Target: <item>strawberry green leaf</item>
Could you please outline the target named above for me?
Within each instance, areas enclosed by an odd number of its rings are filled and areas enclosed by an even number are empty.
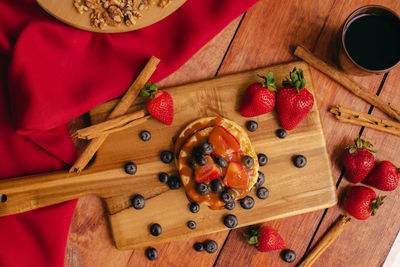
[[[383,200],[387,197],[385,196],[380,196],[379,198],[379,195],[376,199],[371,202],[371,206],[370,208],[372,217],[373,216],[375,215],[378,208],[384,203]]]
[[[268,72],[267,76],[263,76],[258,74],[256,75],[265,80],[264,81],[262,84],[262,86],[266,86],[269,90],[274,91],[276,91],[276,88],[274,76],[272,72]]]
[[[142,90],[140,92],[140,96],[146,96],[144,97],[149,96],[150,96],[150,93],[148,91]]]

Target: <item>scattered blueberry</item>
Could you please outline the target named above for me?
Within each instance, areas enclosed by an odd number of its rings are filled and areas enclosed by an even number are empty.
[[[244,198],[240,199],[240,204],[242,208],[246,209],[250,209],[254,207],[254,198],[250,196],[245,196]]]
[[[157,236],[161,235],[162,231],[161,225],[157,223],[153,224],[150,227],[150,231],[151,235],[156,236]]]
[[[149,131],[145,130],[143,131],[141,131],[140,134],[140,139],[143,141],[149,141],[151,138],[151,133]]]
[[[284,261],[288,263],[291,263],[295,261],[296,257],[296,255],[294,251],[289,249],[286,249],[281,252],[281,256]]]
[[[196,213],[199,212],[200,208],[199,204],[195,202],[191,202],[189,206],[189,208],[192,213]]]
[[[206,164],[207,162],[205,158],[201,156],[202,157],[197,157],[196,160],[197,164],[201,166],[207,165]]]
[[[232,214],[229,214],[224,217],[224,225],[229,228],[234,228],[238,225],[238,221],[236,216]]]
[[[133,197],[132,196],[131,203],[132,207],[134,207],[134,208],[139,210],[144,208],[145,204],[145,198],[141,195],[138,194]]]
[[[195,249],[198,253],[199,252],[203,251],[204,248],[203,243],[199,242],[197,242],[193,245],[194,251]]]
[[[259,187],[263,185],[265,182],[265,175],[260,171],[258,171],[258,179],[256,183],[254,185],[255,187]]]
[[[228,203],[233,201],[231,196],[230,195],[227,191],[223,191],[220,196],[220,197],[223,202]]]
[[[269,190],[265,187],[261,187],[257,189],[257,197],[260,199],[264,199],[268,198],[269,194]]]
[[[214,160],[216,164],[223,168],[227,168],[228,164],[227,164],[226,160],[225,160],[221,157],[216,157]]]
[[[197,224],[195,223],[197,222],[192,221],[188,221],[187,224],[188,228],[192,230],[196,229]]]
[[[261,166],[265,166],[268,162],[268,158],[265,154],[261,153],[260,153],[256,156],[258,157],[259,165]]]
[[[196,183],[195,188],[197,192],[201,195],[208,195],[210,192],[210,190],[208,186],[204,183]]]
[[[254,159],[251,157],[247,155],[246,155],[242,157],[242,161],[243,165],[247,168],[251,168],[252,167],[254,163]]]
[[[305,156],[301,155],[298,155],[294,157],[293,160],[294,165],[298,168],[302,168],[307,164],[307,160]]]
[[[211,253],[209,254],[214,253],[218,250],[218,245],[216,241],[212,240],[209,240],[205,241],[203,245],[206,252]]]
[[[0,194],[0,201],[3,202],[3,203],[7,201],[7,195],[5,194]]]
[[[155,260],[158,256],[158,252],[155,248],[149,247],[151,248],[147,248],[145,252],[146,255],[149,260]]]
[[[167,183],[170,189],[175,190],[180,188],[181,186],[181,181],[179,177],[177,176],[173,176],[168,179]]]
[[[230,202],[229,202],[225,204],[225,208],[228,210],[233,210],[235,207],[235,203],[236,202],[232,201]]]
[[[163,183],[167,183],[169,179],[169,175],[167,173],[163,172],[161,173],[160,173],[158,177],[159,177],[159,181]]]
[[[136,164],[132,162],[129,162],[125,164],[124,168],[126,173],[132,175],[133,175],[137,172],[137,168]]]
[[[214,152],[214,148],[213,144],[206,142],[201,145],[200,150],[203,155],[208,155],[212,154],[213,150]]]
[[[247,121],[246,126],[248,130],[248,131],[252,132],[256,131],[258,127],[258,123],[256,121],[250,120],[251,121]]]
[[[285,129],[278,129],[276,132],[277,136],[282,139],[286,137],[287,135],[287,133]]]
[[[220,179],[214,179],[213,181],[212,179],[210,186],[211,184],[211,190],[215,193],[221,193],[223,191],[223,187],[222,183]]]
[[[173,159],[173,153],[170,151],[162,151],[160,155],[160,157],[161,161],[167,164],[167,163],[171,163]]]

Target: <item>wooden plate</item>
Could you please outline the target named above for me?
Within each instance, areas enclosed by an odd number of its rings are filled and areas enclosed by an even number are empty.
[[[155,23],[163,19],[175,11],[187,1],[185,0],[173,0],[169,5],[164,8],[157,7],[153,7],[143,11],[143,17],[137,20],[137,24],[130,26],[126,26],[123,22],[116,26],[110,26],[106,25],[102,30],[91,26],[89,16],[90,12],[86,12],[83,14],[78,13],[76,9],[73,5],[74,1],[72,0],[37,0],[37,3],[48,13],[66,24],[84,30],[93,32],[108,33],[115,33],[132,31],[146,27]]]

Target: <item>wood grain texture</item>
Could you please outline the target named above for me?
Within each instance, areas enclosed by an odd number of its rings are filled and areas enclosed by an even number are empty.
[[[222,232],[203,236],[197,238],[180,241],[161,244],[154,246],[160,251],[165,251],[170,253],[160,253],[160,259],[151,263],[146,257],[143,249],[137,249],[129,251],[125,251],[117,250],[112,242],[107,217],[103,214],[105,210],[103,206],[98,204],[99,198],[90,196],[80,198],[77,205],[72,222],[66,250],[67,254],[65,261],[65,267],[96,266],[101,266],[103,262],[107,262],[111,257],[113,260],[112,266],[141,266],[158,265],[162,262],[174,263],[178,262],[184,266],[197,266],[199,261],[204,266],[212,266],[218,254],[211,255],[204,253],[197,254],[192,248],[194,242],[209,239],[217,240],[218,244],[223,244],[226,237],[226,232]],[[220,33],[202,48],[187,62],[177,71],[157,84],[163,87],[176,85],[178,84],[212,77],[216,74],[225,52],[233,36],[241,18],[240,17],[233,21]],[[71,131],[84,125],[87,127],[88,123],[83,117],[79,117],[69,124]],[[76,145],[78,150],[82,148],[82,141]],[[183,253],[175,253],[175,251],[183,251]],[[106,247],[98,244],[108,244]],[[97,227],[90,227],[95,224]],[[95,250],[87,249],[91,247]]]
[[[96,28],[91,26],[89,16],[90,12],[86,12],[83,14],[79,14],[74,6],[74,0],[68,0],[59,1],[55,0],[36,0],[39,5],[48,13],[64,23],[80,29],[94,32],[107,33],[113,33],[133,31],[148,26],[157,22],[168,16],[186,2],[186,0],[174,0],[166,8],[151,7],[147,10],[143,11],[143,17],[137,21],[136,25],[126,26],[125,23],[121,23],[115,26],[110,26],[106,25],[103,29]]]

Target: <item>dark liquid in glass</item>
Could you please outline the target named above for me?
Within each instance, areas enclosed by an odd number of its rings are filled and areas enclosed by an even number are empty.
[[[383,70],[393,66],[400,60],[400,21],[398,18],[384,15],[365,15],[353,20],[349,25],[345,34],[345,46],[351,58],[359,65],[369,70]]]

